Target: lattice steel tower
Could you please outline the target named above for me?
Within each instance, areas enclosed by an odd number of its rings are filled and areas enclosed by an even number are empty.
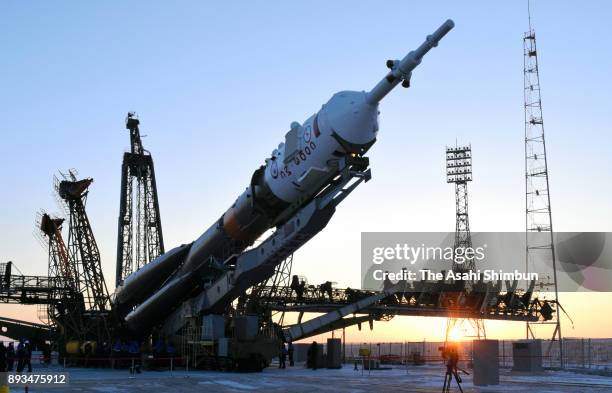
[[[554,243],[549,186],[549,181],[542,107],[536,35],[531,25],[531,18],[528,3],[529,25],[529,31],[524,33],[523,42],[524,64],[524,116],[525,162],[526,206],[526,271],[533,271],[536,261],[539,261],[538,266],[542,266],[542,261],[547,260],[552,261],[553,281],[544,285],[548,290],[553,292],[556,309],[555,317],[551,320],[537,324],[555,324],[551,342],[558,340],[561,366],[563,367],[563,350],[559,309],[556,267],[556,257]],[[535,334],[532,328],[533,323],[527,323],[527,337],[535,338]]]
[[[472,156],[471,145],[465,146],[459,146],[455,145],[455,147],[446,147],[446,167],[447,183],[455,184],[456,221],[454,245],[453,246],[453,259],[452,270],[456,272],[467,272],[475,269],[474,258],[468,258],[461,264],[455,262],[455,257],[458,248],[465,250],[472,247],[472,241],[469,223],[468,206],[468,191],[467,184],[472,181]],[[473,337],[478,339],[486,338],[486,331],[483,319],[460,319],[451,317],[447,319],[446,336],[447,342],[450,334],[453,329],[462,328],[467,321],[474,331]],[[467,291],[471,290],[471,283],[461,281],[461,287]],[[456,301],[457,305],[462,302],[463,293]]]
[[[273,317],[278,316],[277,323],[282,326],[284,322],[285,311],[275,312],[270,310],[268,305],[271,299],[281,297],[290,298],[292,290],[291,284],[292,282],[292,275],[293,253],[274,268],[274,273],[268,278],[250,288],[239,300],[237,310],[245,314],[252,313],[258,313],[263,314],[260,319],[265,323],[271,322]]]
[[[118,221],[117,264],[116,269],[116,285],[120,284],[128,275],[150,262],[158,256],[164,253],[164,248],[158,198],[153,161],[151,154],[143,148],[139,127],[139,121],[134,113],[127,113],[126,126],[130,133],[131,151],[124,153],[122,168],[121,183],[120,211]],[[134,191],[134,180],[136,180],[136,188]]]
[[[51,289],[50,297],[54,300],[48,304],[44,305],[46,314],[44,321],[39,314],[39,318],[45,322],[56,326],[56,332],[63,332],[56,339],[62,341],[87,338],[83,335],[86,331],[83,321],[83,314],[85,310],[84,298],[80,291],[78,267],[71,261],[69,250],[62,237],[62,230],[63,218],[53,217],[41,211],[37,219],[37,226],[40,232],[40,239],[44,241],[48,249],[48,276],[50,281],[54,282],[56,286],[62,288],[62,290]]]
[[[468,190],[467,186],[468,182],[472,181],[472,158],[471,145],[465,146],[446,147],[446,165],[447,183],[455,183],[456,221],[454,248],[454,255],[459,248],[465,249],[472,247],[472,243],[469,224],[468,209]],[[456,263],[453,254],[453,263],[452,270],[459,272],[466,272],[474,269],[474,263],[473,259],[469,259],[461,264]]]
[[[55,190],[64,203],[69,216],[69,232],[67,249],[71,263],[75,272],[78,288],[83,297],[86,309],[105,313],[110,310],[110,299],[102,271],[99,251],[85,208],[88,190],[93,180],[89,177],[78,181],[74,172],[70,171],[67,175],[62,174],[62,179],[55,178]]]

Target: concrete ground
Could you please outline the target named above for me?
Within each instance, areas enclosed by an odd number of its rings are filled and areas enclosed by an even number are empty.
[[[327,369],[313,370],[306,369],[302,366],[282,370],[275,367],[266,368],[262,373],[229,373],[206,371],[180,371],[172,373],[165,371],[144,371],[131,379],[127,370],[69,368],[65,371],[69,372],[70,383],[66,386],[50,387],[34,386],[29,388],[29,392],[49,392],[146,393],[161,392],[165,393],[198,392],[246,392],[250,391],[287,392],[295,393],[299,392],[328,391],[337,393],[350,392],[441,392],[444,370],[442,365],[409,366],[408,369],[396,366],[389,370],[367,371],[354,371],[352,365],[346,365],[341,369],[331,370]],[[464,376],[462,386],[465,392],[500,393],[511,392],[560,393],[612,392],[612,377],[589,376],[567,372],[555,372],[547,371],[540,375],[518,375],[502,369],[500,385],[488,387],[474,387],[470,376]],[[24,392],[24,387],[12,387],[11,392]],[[458,392],[457,386],[453,384],[451,391]],[[63,371],[60,367],[52,371]]]

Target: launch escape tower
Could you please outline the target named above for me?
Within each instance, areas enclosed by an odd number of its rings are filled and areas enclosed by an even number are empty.
[[[116,272],[116,285],[120,284],[127,276],[153,260],[164,252],[164,247],[158,198],[152,154],[143,148],[139,127],[139,120],[134,113],[130,112],[127,116],[125,128],[129,130],[131,146],[130,152],[125,152],[123,158],[121,181],[120,209],[118,223],[117,259]],[[134,180],[136,180],[136,190],[134,190]]]
[[[469,224],[468,205],[468,191],[467,184],[472,181],[472,156],[471,145],[463,146],[459,146],[455,145],[454,147],[446,147],[446,171],[447,183],[451,183],[455,184],[455,195],[456,215],[455,235],[453,249],[453,259],[452,270],[456,272],[466,272],[473,271],[475,267],[473,258],[468,258],[461,264],[456,262],[455,257],[458,249],[464,250],[472,247],[472,242]],[[483,320],[479,319],[470,319],[469,322],[472,326],[475,333],[475,338],[486,338],[485,326]],[[464,320],[453,318],[448,318],[446,332],[446,341],[449,337],[449,334],[453,328],[458,327],[463,324]],[[465,289],[469,290],[469,283],[462,281]]]
[[[535,338],[535,325],[549,324],[555,326],[548,349],[549,353],[553,343],[558,341],[561,367],[563,367],[563,349],[558,298],[556,263],[549,186],[549,181],[540,86],[538,58],[535,32],[531,25],[531,16],[528,4],[529,31],[524,33],[523,42],[524,66],[524,117],[525,163],[526,207],[526,271],[533,271],[534,263],[546,259],[552,261],[553,281],[540,286],[545,290],[552,293],[556,307],[553,320],[538,322],[527,322],[526,327],[527,338]]]

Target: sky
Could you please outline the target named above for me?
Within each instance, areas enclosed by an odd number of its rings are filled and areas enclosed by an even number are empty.
[[[472,143],[474,180],[470,185],[470,223],[473,231],[524,231],[523,59],[522,36],[527,27],[526,2],[454,1],[407,2],[400,6],[362,1],[255,2],[233,1],[17,2],[0,2],[0,137],[0,173],[3,183],[0,193],[0,261],[12,260],[24,274],[46,274],[47,254],[33,236],[36,211],[59,212],[52,190],[53,175],[74,167],[82,177],[94,177],[87,208],[101,253],[104,273],[111,289],[114,279],[121,159],[130,142],[123,121],[128,110],[139,113],[144,147],[153,153],[166,249],[193,240],[217,219],[247,185],[252,173],[281,141],[292,121],[304,121],[338,90],[370,90],[386,73],[385,60],[403,57],[449,17],[457,25],[414,71],[411,89],[396,89],[381,102],[379,138],[369,154],[373,178],[344,201],[326,229],[295,254],[294,271],[315,285],[329,280],[341,287],[360,285],[360,233],[367,231],[452,231],[454,227],[454,194],[444,175],[444,146],[456,143]],[[573,2],[539,0],[532,3],[533,23],[537,33],[554,225],[557,231],[608,231],[612,230],[610,102],[612,57],[609,47],[612,28],[608,19],[612,6],[608,1]],[[609,337],[612,316],[602,316],[592,310],[612,306],[611,294],[562,295],[562,302],[574,318],[574,329],[566,323],[565,335]],[[444,334],[443,322],[421,318],[397,318],[385,325],[377,323],[374,333],[350,331],[355,340],[386,337],[401,340],[426,338]],[[501,337],[523,336],[524,325],[513,323],[490,323],[489,335]],[[0,305],[0,315],[35,318],[34,311]]]

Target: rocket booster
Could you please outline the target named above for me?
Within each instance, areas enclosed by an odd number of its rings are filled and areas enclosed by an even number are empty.
[[[301,207],[319,193],[338,173],[338,158],[351,154],[362,155],[375,143],[378,130],[378,103],[399,83],[408,88],[412,72],[420,63],[424,55],[440,41],[454,26],[453,20],[447,20],[414,51],[410,52],[401,60],[387,60],[388,73],[370,92],[342,91],[337,93],[317,112],[302,123],[293,122],[284,139],[265,161],[264,165],[253,173],[250,184],[224,214],[193,243],[181,246],[164,254],[127,278],[117,289],[115,296],[116,309],[132,310],[124,319],[133,331],[146,330],[161,322],[186,299],[203,290],[208,273],[215,263],[223,263],[228,257],[241,253],[268,229],[279,226]]]

